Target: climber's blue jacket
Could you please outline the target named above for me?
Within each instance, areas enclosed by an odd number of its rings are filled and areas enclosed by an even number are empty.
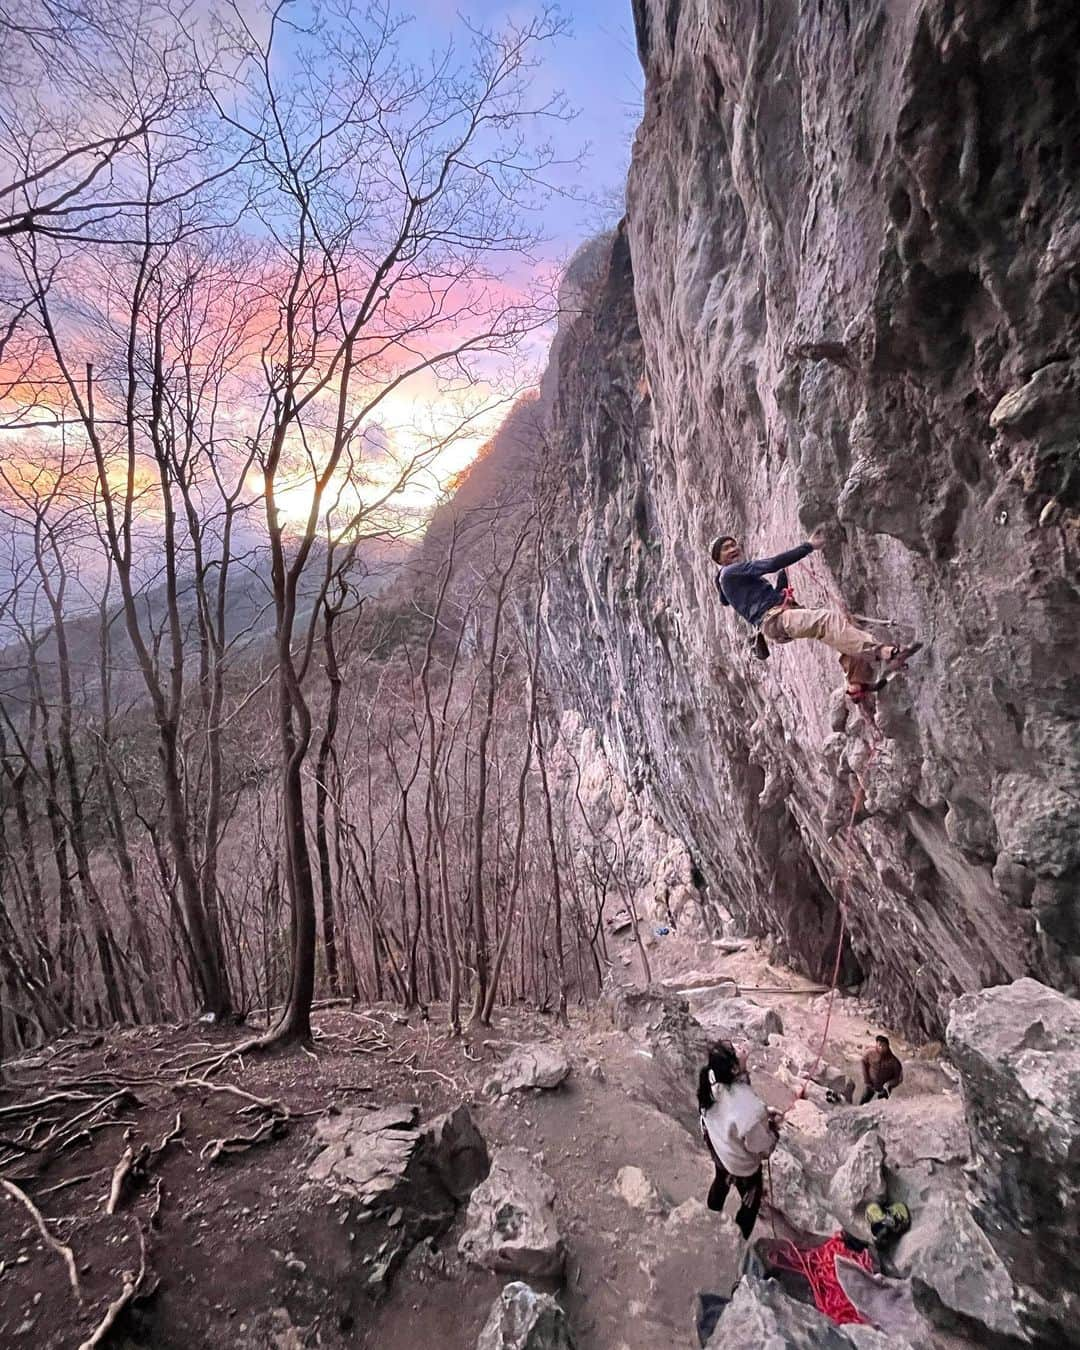
[[[810,543],[803,544],[770,558],[736,562],[718,570],[715,579],[721,602],[734,608],[745,620],[757,627],[769,610],[781,605],[784,599],[782,591],[762,578],[769,574],[776,573],[808,556],[814,549]]]

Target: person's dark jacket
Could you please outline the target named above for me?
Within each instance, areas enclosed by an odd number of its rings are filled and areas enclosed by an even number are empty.
[[[865,1083],[876,1091],[889,1090],[899,1085],[903,1080],[902,1062],[889,1050],[885,1052],[875,1046],[866,1052],[862,1059],[862,1065]]]
[[[804,543],[773,557],[734,563],[717,570],[716,583],[722,603],[730,606],[753,626],[758,627],[768,611],[784,603],[782,590],[763,579],[767,575],[776,573],[808,556],[813,550],[811,543]]]

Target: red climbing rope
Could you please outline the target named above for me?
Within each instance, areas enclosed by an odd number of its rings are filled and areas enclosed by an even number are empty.
[[[873,1273],[873,1258],[868,1249],[856,1253],[847,1246],[843,1234],[838,1233],[818,1247],[804,1251],[788,1239],[779,1239],[776,1227],[771,1160],[766,1160],[772,1229],[775,1243],[770,1259],[779,1268],[792,1270],[804,1277],[809,1284],[816,1307],[838,1325],[865,1324],[865,1320],[846,1296],[837,1277],[835,1263],[838,1255],[843,1255]],[[845,834],[845,858],[837,893],[839,926],[827,1000],[825,1022],[814,1060],[789,1104],[780,1114],[782,1120],[806,1094],[823,1061],[828,1040],[847,930],[847,900],[853,867],[854,831],[858,815],[866,799],[866,786],[863,775],[853,769],[857,785]],[[881,733],[871,716],[868,723],[872,740],[871,749],[862,773],[868,775],[882,743]],[[834,601],[829,588],[816,573],[808,559],[810,575],[828,602]],[[846,606],[840,598],[834,605],[851,618]],[[795,602],[789,587],[785,592],[785,605]]]
[[[786,1117],[799,1100],[803,1099],[823,1060],[829,1034],[847,928],[846,904],[852,869],[854,829],[857,817],[866,797],[866,787],[862,776],[855,770],[857,789],[853,796],[851,812],[845,833],[845,861],[837,894],[840,923],[828,995],[825,1023],[814,1061],[788,1106],[780,1113],[782,1118]],[[863,772],[868,773],[882,743],[881,734],[872,719],[868,719],[874,740]]]
[[[799,1249],[793,1241],[781,1240],[768,1259],[778,1268],[791,1270],[803,1276],[809,1283],[816,1308],[837,1324],[868,1324],[842,1290],[836,1271],[836,1257],[842,1256],[854,1262],[870,1273],[874,1270],[873,1259],[868,1249],[857,1252],[848,1247],[842,1233],[837,1233],[822,1245],[805,1251]]]
[[[857,789],[853,797],[852,808],[845,834],[845,863],[837,895],[840,923],[832,969],[824,1029],[813,1064],[792,1100],[781,1114],[781,1118],[785,1117],[800,1099],[804,1099],[808,1087],[821,1065],[828,1039],[847,929],[846,900],[851,877],[854,829],[857,817],[866,796],[866,789],[862,777],[856,772]],[[826,603],[840,610],[850,618],[850,613],[841,596],[833,596],[830,585],[819,575],[811,555],[803,560],[808,575],[824,597]],[[864,771],[868,771],[872,765],[881,743],[881,736],[871,716],[868,720],[873,736],[873,744]],[[784,606],[794,602],[793,588],[789,587],[784,590]]]

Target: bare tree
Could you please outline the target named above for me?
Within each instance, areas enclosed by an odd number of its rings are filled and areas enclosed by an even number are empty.
[[[226,46],[242,52],[245,100],[234,109],[219,101],[222,115],[257,147],[262,184],[258,208],[274,237],[283,298],[277,324],[262,349],[266,391],[258,435],[276,616],[277,687],[286,872],[293,909],[293,984],[286,1010],[267,1042],[309,1037],[317,925],[302,773],[312,738],[312,715],[305,689],[323,598],[384,512],[446,444],[448,432],[387,459],[382,482],[358,495],[372,423],[398,392],[425,374],[458,391],[478,388],[489,361],[512,350],[548,316],[536,297],[507,291],[491,260],[526,253],[536,236],[521,224],[520,198],[551,161],[550,150],[532,151],[521,129],[534,116],[527,77],[537,48],[560,30],[550,14],[498,35],[472,30],[469,63],[462,69],[443,56],[422,73],[400,60],[395,23],[387,16],[346,5],[333,23],[306,30],[283,22],[283,8],[274,9],[263,37],[233,8]],[[299,474],[310,504],[297,529],[286,530],[281,498]],[[280,81],[282,47],[310,73],[299,90]],[[299,610],[301,583],[312,567],[321,573],[317,602],[306,617]],[[478,417],[475,404],[464,416],[465,427]],[[540,113],[556,116],[560,108],[550,103]]]
[[[116,242],[129,237],[145,209],[192,201],[206,176],[155,181],[149,199],[139,188],[146,145],[155,137],[182,138],[211,150],[206,124],[199,119],[204,71],[196,62],[197,49],[185,29],[186,6],[151,0],[21,0],[16,7],[0,9],[0,192],[0,239],[36,235],[57,240],[85,238]],[[237,154],[228,152],[209,171],[209,176],[224,175],[243,160],[246,146]]]
[[[19,113],[13,88],[0,86],[0,294],[0,429],[8,464],[39,464],[38,478],[8,483],[28,546],[12,558],[11,611],[21,686],[0,691],[3,760],[0,861],[14,897],[0,918],[16,936],[2,977],[20,987],[35,1023],[158,1015],[195,1004],[220,1016],[258,1004],[281,1011],[257,1045],[308,1039],[320,926],[328,985],[415,1004],[446,994],[450,1025],[459,1030],[463,997],[482,1021],[508,990],[547,999],[551,921],[563,1012],[567,993],[560,883],[553,912],[539,872],[568,866],[546,770],[541,657],[542,550],[528,500],[496,509],[475,529],[454,528],[426,599],[369,620],[364,569],[373,552],[418,532],[444,452],[479,435],[522,382],[524,343],[552,314],[551,281],[530,267],[537,231],[528,224],[554,159],[541,131],[564,107],[532,97],[533,66],[562,23],[550,12],[497,33],[464,25],[464,44],[421,66],[406,59],[399,25],[384,11],[341,0],[307,23],[281,5],[262,11],[232,3],[204,16],[121,0],[27,0],[11,42],[54,81]],[[82,128],[52,112],[57,81],[88,92]],[[528,826],[546,801],[543,849]],[[72,617],[72,586],[85,583],[80,615]],[[527,690],[525,725],[511,709]]]

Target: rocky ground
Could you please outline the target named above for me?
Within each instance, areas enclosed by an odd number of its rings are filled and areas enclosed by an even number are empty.
[[[299,1346],[409,1348],[420,1345],[646,1350],[694,1345],[697,1295],[731,1293],[744,1254],[730,1216],[712,1215],[703,1204],[712,1170],[695,1131],[694,1078],[703,1044],[722,1029],[746,1046],[755,1083],[771,1105],[788,1113],[771,1172],[772,1205],[759,1223],[759,1237],[859,1232],[864,1203],[883,1193],[908,1201],[916,1222],[886,1267],[896,1278],[858,1291],[871,1317],[890,1326],[887,1341],[865,1326],[844,1337],[773,1282],[744,1278],[715,1344],[790,1344],[883,1346],[1023,1343],[1009,1275],[971,1218],[962,1188],[970,1148],[955,1071],[934,1044],[916,1050],[893,1037],[907,1072],[892,1100],[857,1109],[842,1101],[865,1043],[882,1028],[867,1005],[841,994],[834,1004],[823,1062],[806,1084],[824,1033],[827,997],[749,943],[688,942],[671,935],[650,937],[654,986],[638,986],[629,938],[608,998],[563,1029],[548,1017],[510,1013],[484,1034],[454,1042],[433,1020],[341,1007],[322,1009],[315,1053],[221,1060],[238,1032],[144,1031],[65,1041],[7,1066],[0,1116],[7,1194],[0,1198],[0,1344],[32,1347],[114,1344],[295,1350]],[[47,1245],[23,1196],[43,1216]]]

